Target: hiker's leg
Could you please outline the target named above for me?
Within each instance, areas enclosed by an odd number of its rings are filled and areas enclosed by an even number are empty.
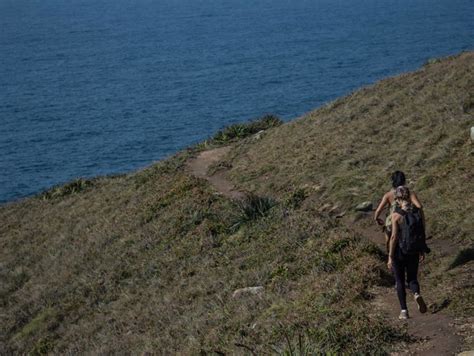
[[[393,269],[394,275],[396,280],[397,294],[400,304],[401,309],[403,310],[407,310],[406,300],[405,281],[405,267],[403,261],[396,259],[393,262]]]
[[[414,293],[420,294],[420,289],[419,284],[417,278],[419,263],[419,256],[417,255],[412,255],[414,256],[410,256],[407,260],[407,279],[410,290]]]

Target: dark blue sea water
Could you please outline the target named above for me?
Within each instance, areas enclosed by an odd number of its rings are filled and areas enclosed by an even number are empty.
[[[469,0],[202,0],[0,0],[0,202],[17,199],[80,176],[86,177],[128,171],[145,166],[178,150],[204,139],[223,126],[273,112],[286,120],[294,118],[328,101],[381,78],[417,68],[430,58],[447,55],[474,48],[474,1]]]

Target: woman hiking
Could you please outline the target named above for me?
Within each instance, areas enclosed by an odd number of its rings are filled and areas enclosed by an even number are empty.
[[[399,186],[394,192],[395,200],[397,205],[391,217],[392,224],[389,248],[388,268],[392,270],[395,276],[396,282],[397,293],[401,309],[399,319],[408,319],[409,317],[406,301],[405,276],[410,290],[414,293],[414,298],[420,312],[425,313],[427,309],[424,301],[420,294],[420,289],[417,277],[419,263],[423,261],[425,257],[425,252],[428,253],[429,249],[426,245],[425,239],[424,226],[420,210],[412,204],[411,194],[408,188],[404,186]]]
[[[384,227],[386,251],[388,255],[389,249],[389,243],[391,234],[392,224],[391,217],[397,205],[395,197],[395,189],[400,186],[405,186],[406,181],[405,174],[400,171],[395,171],[391,176],[392,185],[392,189],[386,193],[384,195],[374,214],[374,221],[381,225]],[[415,193],[411,191],[410,196],[410,202],[420,210],[423,215],[422,206]],[[379,218],[382,211],[385,207],[389,207],[389,211],[386,217],[385,221]],[[423,224],[424,222],[424,216],[423,218]]]

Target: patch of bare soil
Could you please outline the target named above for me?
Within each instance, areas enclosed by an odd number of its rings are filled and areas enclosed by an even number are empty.
[[[199,178],[208,180],[217,192],[227,197],[234,199],[242,199],[246,194],[235,189],[233,183],[225,177],[225,172],[220,171],[209,176],[209,170],[210,166],[219,161],[231,150],[231,146],[225,146],[201,152],[197,157],[190,159],[187,163],[187,167],[191,174]]]

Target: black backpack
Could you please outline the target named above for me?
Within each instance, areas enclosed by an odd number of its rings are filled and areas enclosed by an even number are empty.
[[[399,230],[398,246],[403,255],[412,255],[422,253],[429,253],[430,251],[426,244],[426,239],[421,212],[416,206],[412,211],[406,211],[397,206],[394,211],[403,216],[403,219],[399,226],[400,232]]]

